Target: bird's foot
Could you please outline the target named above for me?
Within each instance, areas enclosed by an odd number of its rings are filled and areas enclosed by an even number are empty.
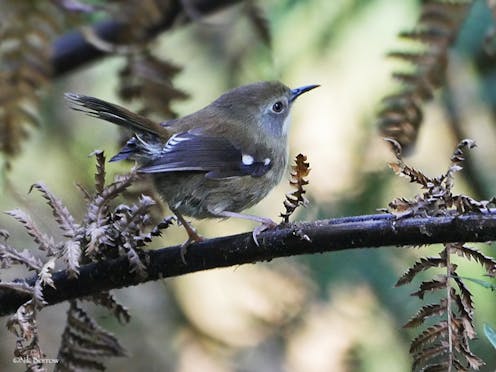
[[[184,218],[181,214],[174,210],[173,211],[178,219],[179,223],[183,226],[186,231],[188,235],[188,239],[181,245],[180,254],[181,259],[184,264],[187,264],[185,257],[188,247],[192,244],[196,242],[200,242],[204,240],[197,232],[195,228],[187,221]]]
[[[188,239],[183,243],[182,244],[180,248],[180,256],[182,261],[186,266],[187,262],[185,257],[189,246],[194,243],[196,242],[200,242],[204,240],[204,238],[197,234],[196,230],[190,225],[189,224],[189,228],[190,228],[192,232],[191,236],[189,232],[188,233]]]
[[[261,224],[254,229],[252,233],[253,241],[254,239],[255,244],[259,247],[260,245],[258,241],[258,235],[263,232],[270,229],[273,229],[279,225],[271,219],[269,218],[259,217]]]

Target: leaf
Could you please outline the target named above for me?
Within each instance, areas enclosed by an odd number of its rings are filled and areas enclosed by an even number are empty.
[[[492,291],[496,291],[496,285],[486,281],[474,278],[468,277],[459,277],[465,280],[467,280],[477,284],[487,289],[489,289]]]
[[[486,323],[484,323],[483,330],[486,337],[493,347],[494,348],[496,349],[496,330]]]
[[[68,312],[66,326],[62,335],[62,339],[57,358],[59,363],[57,368],[69,370],[86,370],[90,369],[103,370],[106,368],[101,361],[101,357],[116,356],[125,356],[127,353],[115,336],[101,328],[83,309],[78,306],[77,302],[72,300]]]
[[[422,258],[418,261],[403,274],[399,279],[395,285],[397,287],[411,282],[416,275],[421,272],[434,267],[443,267],[446,265],[445,261],[441,258],[433,257],[429,257],[425,258]]]
[[[96,170],[97,170],[95,174],[95,189],[98,194],[100,194],[103,192],[105,185],[105,180],[106,176],[105,169],[105,158],[104,151],[100,150],[95,150],[88,156],[95,156],[96,158]]]
[[[15,209],[13,210],[4,212],[8,215],[14,218],[23,225],[23,226],[27,231],[29,235],[33,238],[34,242],[38,244],[38,248],[43,251],[46,251],[49,256],[55,254],[56,249],[54,239],[41,231],[28,214],[19,209]]]
[[[23,265],[30,270],[33,270],[37,272],[41,269],[43,263],[39,258],[34,256],[30,251],[26,249],[20,252],[6,243],[0,243],[0,261],[4,267],[10,267],[12,263],[17,264]]]
[[[128,323],[131,317],[127,308],[116,301],[115,297],[110,292],[104,291],[106,292],[101,292],[96,295],[89,297],[84,298],[106,308],[117,318],[120,323]]]
[[[42,371],[42,364],[39,360],[45,357],[45,354],[43,353],[39,343],[38,330],[36,318],[35,300],[31,299],[19,307],[14,315],[8,318],[6,326],[8,330],[12,333],[16,335],[16,347],[14,353],[15,357],[26,358],[26,368],[30,371]]]
[[[453,163],[452,167],[456,165],[456,164],[464,161],[465,157],[463,152],[465,148],[472,149],[476,147],[477,146],[474,140],[468,139],[462,139],[458,144],[450,159]],[[457,172],[460,169],[456,169]]]
[[[485,255],[477,249],[468,247],[464,245],[450,244],[450,249],[454,250],[457,254],[468,259],[472,259],[482,265],[486,271],[489,276],[496,276],[496,260],[491,257]]]
[[[446,353],[447,349],[445,345],[440,345],[436,344],[436,345],[423,348],[422,350],[417,353],[413,355],[414,362],[412,368],[415,372],[421,365]]]
[[[304,195],[307,191],[303,188],[310,183],[303,177],[307,177],[310,171],[309,163],[306,161],[307,157],[302,154],[297,154],[295,161],[295,165],[293,165],[290,180],[290,186],[296,189],[294,192],[287,194],[284,203],[283,202],[286,211],[279,215],[283,218],[283,222],[287,223],[289,222],[289,218],[294,212],[298,206],[306,206],[308,202]]]
[[[464,282],[457,276],[455,275],[456,276],[452,276],[452,277],[456,283],[460,291],[460,295],[461,301],[463,305],[464,310],[469,316],[471,319],[474,309],[474,304],[472,299],[472,295],[468,288],[466,287]]]
[[[81,249],[79,241],[72,240],[68,240],[64,245],[63,254],[62,256],[67,264],[68,277],[73,278],[77,278],[79,275],[79,267],[80,263],[79,262],[81,255]]]
[[[423,323],[427,317],[429,317],[443,314],[446,310],[446,302],[443,298],[439,304],[434,304],[424,305],[402,328],[410,328],[417,327]]]
[[[395,139],[406,150],[412,147],[417,138],[420,127],[423,121],[423,104],[432,99],[435,90],[444,84],[447,66],[449,49],[460,29],[464,18],[468,13],[469,6],[454,5],[448,2],[432,1],[424,1],[422,4],[421,13],[414,30],[399,33],[399,37],[408,39],[421,45],[414,52],[402,51],[389,53],[389,56],[405,61],[414,67],[408,72],[394,72],[392,77],[403,82],[398,92],[390,95],[383,99],[383,106],[378,115],[378,125],[383,136]]]
[[[428,328],[413,340],[412,341],[410,347],[410,353],[416,353],[418,352],[427,345],[433,343],[439,338],[447,335],[448,325],[447,321],[442,321]]]
[[[52,278],[52,274],[55,267],[55,258],[52,258],[46,262],[42,267],[38,275],[41,284],[50,286],[55,289],[55,286]]]
[[[31,186],[29,193],[34,189],[38,190],[47,201],[47,203],[51,208],[56,221],[61,229],[66,233],[65,236],[72,237],[76,234],[77,226],[73,217],[63,203],[51,193],[43,183],[36,183]]]
[[[126,242],[123,247],[125,249],[129,262],[131,268],[130,272],[135,274],[140,278],[144,279],[148,276],[147,267],[143,263],[140,258],[137,252],[132,245],[128,242]]]
[[[173,79],[181,70],[181,68],[168,61],[162,59],[152,54],[149,49],[140,53],[134,53],[129,55],[126,60],[126,64],[123,69],[119,72],[120,79],[119,94],[122,99],[128,102],[139,100],[142,106],[139,112],[142,115],[149,115],[153,113],[159,114],[163,118],[169,117],[170,118],[177,117],[171,105],[174,100],[184,100],[189,97],[186,93],[176,88],[173,83]],[[136,28],[134,21],[131,27]]]

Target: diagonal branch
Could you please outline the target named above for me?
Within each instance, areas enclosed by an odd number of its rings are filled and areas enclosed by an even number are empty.
[[[113,289],[136,285],[148,281],[216,268],[225,267],[270,260],[280,257],[336,251],[348,249],[387,246],[402,246],[452,242],[483,242],[496,240],[496,209],[479,214],[473,213],[460,216],[424,217],[417,217],[398,219],[389,214],[370,215],[288,224],[260,234],[258,238],[260,247],[253,242],[251,233],[242,234],[212,239],[191,245],[188,250],[186,266],[181,260],[180,245],[142,253],[142,262],[146,263],[147,278],[144,279],[131,274],[128,259],[124,257],[81,266],[79,278],[70,279],[67,271],[60,271],[53,274],[55,288],[44,287],[44,299],[50,305],[71,299],[82,297]],[[21,305],[29,299],[29,295],[6,288],[0,288],[0,316],[13,313]],[[26,280],[31,286],[36,278],[26,278],[18,281]],[[311,241],[302,239],[306,234]]]
[[[80,31],[74,31],[63,35],[56,40],[54,44],[53,67],[54,76],[59,76],[71,72],[84,65],[105,56],[105,52],[97,48],[87,40]],[[161,21],[146,30],[148,37],[152,39],[164,31],[172,27],[175,23],[184,14],[181,0],[170,1],[170,7]],[[129,26],[114,20],[107,20],[99,23],[92,27],[94,31],[102,40],[113,43],[118,41],[119,36],[124,28]],[[238,3],[242,0],[190,0],[192,6],[199,14],[206,15]]]

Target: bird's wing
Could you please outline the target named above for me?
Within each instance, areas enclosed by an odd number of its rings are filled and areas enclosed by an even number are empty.
[[[193,171],[204,172],[206,177],[214,179],[241,176],[248,176],[259,177],[265,174],[272,166],[270,159],[256,159],[253,155],[246,153],[234,146],[231,142],[224,138],[211,136],[204,134],[199,131],[192,130],[173,135],[166,144],[162,152],[157,158],[142,166],[139,171],[145,173],[160,173]]]

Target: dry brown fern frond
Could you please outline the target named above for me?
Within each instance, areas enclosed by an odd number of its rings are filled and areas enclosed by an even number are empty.
[[[469,10],[470,3],[463,1],[448,2],[437,0],[425,0],[422,5],[421,12],[416,26],[412,31],[400,33],[399,37],[422,44],[423,50],[418,52],[399,51],[391,52],[389,56],[405,61],[413,65],[413,72],[394,72],[392,76],[403,84],[401,90],[384,98],[382,103],[383,107],[378,114],[378,125],[383,136],[393,138],[401,144],[403,148],[407,149],[415,143],[423,117],[422,104],[433,98],[434,90],[442,85],[444,81],[448,59],[448,52],[462,26],[463,21]]]
[[[477,201],[465,195],[452,193],[455,172],[456,173],[463,169],[461,165],[464,159],[463,152],[466,149],[473,149],[476,145],[473,140],[467,139],[460,141],[451,158],[451,164],[446,172],[436,177],[428,177],[423,172],[412,167],[404,163],[402,159],[401,152],[402,147],[396,140],[389,138],[385,138],[391,145],[397,161],[388,164],[393,171],[400,176],[408,178],[410,182],[418,184],[425,191],[421,194],[417,195],[412,199],[398,198],[389,203],[389,211],[398,217],[415,216],[436,216],[445,215],[451,212],[465,213],[466,212],[480,212],[487,211],[490,205],[495,205],[495,199],[493,198],[487,201]]]
[[[143,115],[157,114],[162,119],[177,117],[171,107],[171,102],[175,100],[184,100],[189,96],[182,91],[174,87],[173,82],[174,77],[182,70],[179,67],[167,61],[159,59],[148,51],[138,53],[133,53],[127,56],[125,66],[120,70],[119,95],[123,100],[128,102],[136,100],[140,100],[141,106],[139,113]]]
[[[30,189],[39,191],[51,210],[55,221],[61,230],[61,236],[54,237],[43,232],[28,214],[20,210],[14,210],[6,213],[22,224],[35,243],[42,257],[38,257],[28,250],[19,251],[6,242],[9,237],[8,231],[0,230],[0,267],[4,269],[18,264],[36,272],[37,276],[34,285],[23,282],[0,281],[0,287],[22,292],[30,296],[30,300],[21,306],[8,323],[9,329],[17,335],[16,356],[40,359],[43,355],[38,344],[36,317],[36,312],[44,306],[43,289],[48,286],[55,287],[52,274],[57,267],[65,269],[71,277],[78,277],[80,265],[93,261],[125,255],[129,259],[130,275],[146,276],[146,266],[140,259],[141,248],[149,243],[153,237],[157,236],[173,222],[174,218],[166,218],[154,227],[148,210],[156,202],[143,194],[134,204],[129,205],[116,203],[115,199],[122,194],[137,177],[135,172],[122,176],[117,176],[113,183],[106,185],[105,157],[103,152],[96,151],[95,191],[92,193],[86,190],[82,193],[87,205],[87,212],[80,222],[75,219],[65,205],[41,183],[34,184]],[[110,356],[122,356],[125,352],[114,336],[100,328],[79,305],[75,299],[71,304],[59,354],[60,364],[56,367],[61,370],[72,370],[83,368],[103,369],[102,358]],[[110,292],[104,292],[82,299],[107,308],[121,323],[127,323],[130,318],[128,310],[116,300]],[[40,366],[33,363],[33,371]]]
[[[2,11],[0,17],[0,23],[2,27],[0,35],[0,93],[0,150],[9,156],[19,153],[21,141],[27,136],[27,129],[29,124],[33,125],[38,123],[35,112],[40,100],[39,89],[49,82],[51,74],[51,43],[60,28],[60,21],[56,12],[56,8],[48,2],[31,2],[10,0],[2,2]]]
[[[58,362],[54,371],[105,370],[105,366],[102,361],[103,358],[110,357],[119,357],[127,355],[126,351],[115,337],[115,336],[101,328],[75,301],[71,301],[68,313],[66,326],[62,335],[61,346],[57,356]]]
[[[462,249],[463,243],[448,243],[436,259],[434,264],[428,259],[422,259],[416,262],[399,281],[397,285],[402,285],[410,281],[420,272],[436,267],[444,267],[445,274],[438,275],[441,279],[421,282],[419,291],[411,294],[423,299],[427,292],[434,292],[445,293],[438,303],[433,303],[423,306],[403,327],[408,328],[414,328],[422,326],[426,321],[437,318],[441,320],[426,329],[411,342],[410,351],[414,359],[413,370],[429,370],[429,368],[445,368],[441,370],[456,368],[460,370],[477,370],[485,363],[472,353],[469,346],[469,340],[474,339],[476,335],[473,322],[474,305],[471,293],[457,273],[457,265],[451,264],[451,253]],[[486,262],[492,261],[490,267],[494,267],[496,263],[493,259],[487,257]]]
[[[28,136],[29,127],[38,124],[38,111],[41,98],[41,88],[46,87],[51,80],[52,68],[53,40],[68,26],[76,24],[80,21],[79,17],[68,14],[67,10],[55,1],[28,1],[6,0],[1,2],[0,24],[0,151],[8,157],[19,153],[22,141]]]
[[[440,370],[477,370],[485,363],[470,351],[469,341],[476,337],[473,320],[475,306],[470,291],[458,273],[458,266],[452,262],[452,257],[456,254],[464,258],[478,262],[485,270],[487,275],[494,276],[496,272],[496,260],[462,243],[445,243],[444,248],[437,257],[422,257],[409,268],[399,279],[396,285],[400,286],[409,283],[421,273],[429,271],[434,268],[442,271],[437,273],[435,279],[422,281],[417,291],[411,294],[422,300],[429,294],[435,292],[444,294],[438,303],[431,303],[423,306],[404,326],[410,328],[422,326],[426,321],[436,319],[436,322],[411,341],[410,352],[413,358],[413,370],[425,371]],[[389,164],[391,168],[399,175],[407,178],[420,186],[423,192],[410,200],[401,198],[392,201],[389,206],[399,219],[412,215],[416,216],[459,215],[464,213],[489,211],[489,205],[494,203],[494,198],[489,201],[477,201],[465,195],[453,195],[454,174],[462,169],[461,163],[465,160],[463,150],[475,147],[475,143],[470,140],[461,140],[451,157],[451,164],[445,173],[437,177],[430,177],[404,163],[401,157],[401,146],[397,141],[389,139],[398,162]]]
[[[16,343],[16,347],[14,352],[14,356],[26,360],[26,367],[28,371],[46,371],[41,360],[46,357],[39,344],[38,329],[36,319],[36,306],[34,300],[30,300],[19,307],[16,313],[8,319],[7,324],[8,330],[15,334],[17,338]]]
[[[304,195],[307,191],[303,188],[310,182],[304,178],[309,175],[310,170],[310,166],[305,155],[301,154],[298,154],[295,159],[295,165],[292,166],[289,183],[291,187],[295,188],[295,191],[287,194],[284,203],[286,211],[281,213],[280,215],[283,219],[284,224],[289,222],[289,218],[299,206],[305,206],[309,203]]]

